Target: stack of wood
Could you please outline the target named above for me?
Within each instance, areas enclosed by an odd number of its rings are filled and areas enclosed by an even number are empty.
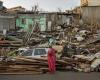
[[[3,47],[21,47],[22,46],[21,42],[15,41],[3,40],[0,41],[0,46]]]
[[[0,73],[29,73],[27,72],[35,73],[33,72],[38,73],[36,72],[41,73],[48,72],[48,63],[46,58],[34,58],[20,57],[14,57],[16,58],[12,58],[8,60],[2,61],[0,63]],[[67,68],[66,65],[72,66],[72,64],[68,63],[63,60],[57,60],[56,63],[57,70],[68,70],[72,68]]]
[[[34,58],[20,57],[13,57],[15,58],[8,59],[4,61],[1,61],[0,64],[0,73],[29,73],[27,72],[32,73],[41,73],[48,72],[48,63],[46,58]],[[76,68],[80,68],[78,67],[82,64],[83,66],[83,62],[85,64],[86,63],[87,64],[91,64],[89,63],[85,60],[76,60],[69,58],[65,58],[62,60],[57,60],[56,63],[56,69],[59,71],[64,71],[62,70],[67,71],[79,70]]]
[[[22,45],[22,40],[12,36],[2,36],[4,35],[0,36],[0,47],[21,47]]]

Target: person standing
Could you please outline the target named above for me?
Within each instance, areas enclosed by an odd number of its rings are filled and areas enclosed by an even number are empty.
[[[55,49],[52,48],[52,46],[50,46],[48,52],[48,62],[49,70],[51,73],[55,73],[56,69],[56,53]]]

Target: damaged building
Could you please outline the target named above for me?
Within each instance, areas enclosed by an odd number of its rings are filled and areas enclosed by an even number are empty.
[[[35,30],[36,28],[34,26],[35,23],[37,23],[38,27],[39,30],[42,31],[54,31],[58,29],[56,28],[60,25],[64,25],[64,24],[68,25],[73,24],[78,24],[79,20],[78,22],[79,18],[79,15],[74,13],[70,13],[60,12],[44,12],[35,14],[34,12],[20,12],[17,14],[16,23],[16,27],[23,28],[25,30],[29,29],[30,28],[34,27]]]
[[[21,28],[19,29],[24,29],[26,31],[28,29],[32,29],[34,27],[35,30],[34,24],[37,23],[37,27],[41,30],[39,31],[45,31],[46,27],[46,23],[45,25],[46,21],[45,15],[40,15],[36,14],[33,12],[21,12],[17,13],[16,23],[16,27]]]
[[[81,13],[83,22],[87,24],[91,24],[100,25],[100,14],[99,16],[100,10],[100,0],[81,0]]]
[[[0,32],[4,31],[2,30],[7,30],[7,31],[11,30],[15,30],[15,14],[10,14],[6,12],[7,9],[3,6],[3,2],[1,0],[0,3]]]
[[[3,14],[0,14],[0,31],[7,30],[7,31],[11,30],[15,30],[15,16],[7,13]]]

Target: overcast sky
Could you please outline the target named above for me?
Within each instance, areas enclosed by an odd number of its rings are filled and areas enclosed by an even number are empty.
[[[44,9],[42,10],[50,11],[54,11],[58,9],[59,8],[63,9],[64,10],[74,8],[75,6],[79,6],[80,4],[80,0],[2,0],[4,3],[4,7],[5,5],[8,9],[9,8],[17,6],[22,6],[29,10],[31,10],[31,8],[34,4],[38,4],[40,8]]]

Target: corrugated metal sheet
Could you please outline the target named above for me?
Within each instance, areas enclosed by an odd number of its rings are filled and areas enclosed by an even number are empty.
[[[93,7],[83,7],[81,8],[82,12],[82,18],[85,23],[87,23],[92,24],[90,23],[96,24],[100,24],[100,7],[98,6],[99,7],[94,6],[96,7],[91,6]]]

